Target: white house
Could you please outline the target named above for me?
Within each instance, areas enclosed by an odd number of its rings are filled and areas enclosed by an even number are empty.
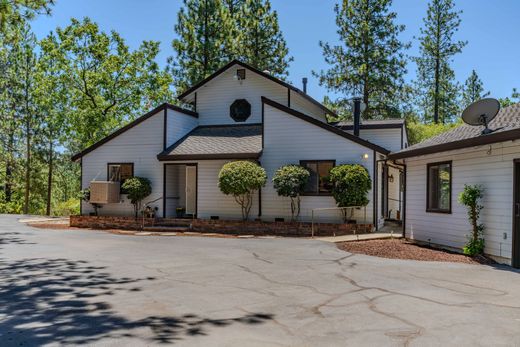
[[[479,184],[484,188],[483,209],[480,219],[485,226],[485,253],[500,261],[520,268],[520,160],[520,103],[500,110],[496,117],[488,126],[496,131],[482,136],[483,127],[464,125],[415,145],[390,154],[389,158],[396,164],[400,164],[406,169],[405,228],[406,237],[458,249],[464,246],[471,229],[468,220],[466,209],[457,202],[458,195],[463,189],[465,184]]]
[[[167,104],[158,107],[102,140],[74,156],[73,160],[80,162],[82,170],[81,181],[82,188],[87,188],[92,181],[121,181],[134,175],[149,178],[152,183],[152,194],[147,199],[161,217],[175,217],[177,207],[184,207],[187,214],[202,218],[237,219],[241,217],[240,208],[233,197],[222,194],[218,187],[218,173],[225,162],[241,159],[258,161],[267,171],[269,183],[256,194],[250,215],[263,220],[290,219],[290,200],[278,196],[273,188],[271,180],[276,169],[286,164],[302,164],[312,172],[306,193],[302,198],[301,220],[310,220],[312,209],[335,207],[335,202],[326,185],[321,183],[320,176],[326,176],[332,166],[347,163],[361,163],[371,175],[373,186],[366,212],[358,211],[355,217],[358,221],[373,223],[378,227],[383,226],[385,218],[395,219],[402,218],[403,200],[402,167],[385,162],[389,151],[398,151],[408,146],[404,121],[373,121],[329,124],[325,116],[335,114],[302,90],[239,61],[232,61],[207,78],[187,90],[178,97],[185,104],[191,104],[192,111]],[[100,215],[132,215],[132,207],[123,193],[119,202],[103,205]],[[316,219],[339,222],[339,213],[335,211],[316,211]],[[90,204],[81,202],[82,215],[93,211]]]

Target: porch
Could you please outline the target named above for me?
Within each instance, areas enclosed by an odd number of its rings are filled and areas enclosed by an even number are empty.
[[[198,165],[195,163],[164,163],[164,170],[163,199],[163,218],[195,218],[197,213],[197,175]]]

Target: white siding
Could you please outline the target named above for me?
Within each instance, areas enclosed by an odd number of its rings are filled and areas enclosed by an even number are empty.
[[[264,149],[261,161],[262,166],[266,169],[268,177],[268,183],[262,190],[262,218],[268,220],[279,216],[290,220],[290,203],[288,198],[279,197],[274,189],[271,181],[275,171],[281,166],[289,164],[299,164],[300,160],[319,160],[332,159],[336,160],[336,165],[348,163],[358,163],[366,167],[373,179],[373,150],[369,149],[351,141],[270,106],[266,104],[264,111]],[[327,208],[336,206],[333,197],[325,196],[303,196],[301,202],[301,220],[310,220],[312,208]],[[323,220],[339,221],[339,212],[322,212],[317,214]],[[373,219],[371,202],[367,208],[367,218],[370,223]],[[364,153],[369,155],[368,159],[362,159]],[[372,192],[370,192],[368,197],[372,203]]]
[[[282,104],[287,106],[287,88],[248,70],[246,72],[246,80],[238,81],[232,77],[236,74],[237,66],[234,66],[207,83],[197,90],[197,103],[196,108],[199,115],[199,122],[201,125],[218,124],[235,124],[236,122],[229,116],[230,106],[236,99],[246,99],[251,105],[251,116],[247,119],[246,123],[261,123],[261,97],[264,96]]]
[[[483,203],[484,208],[481,215],[481,221],[485,226],[486,253],[498,257],[510,259],[512,246],[513,159],[520,157],[520,145],[516,142],[506,142],[498,144],[476,147],[407,159],[406,218],[406,235],[425,242],[429,239],[434,243],[459,248],[463,247],[466,242],[466,237],[470,232],[471,228],[468,222],[465,208],[457,202],[457,196],[463,190],[464,184],[480,184],[485,188]],[[452,214],[425,213],[426,205],[426,165],[433,162],[452,160]],[[502,238],[505,232],[508,239]]]
[[[222,219],[241,219],[241,209],[239,204],[234,200],[233,196],[223,194],[218,187],[218,177],[221,167],[230,160],[205,160],[198,162],[198,173],[197,208],[197,216],[200,218],[209,218],[214,215],[218,216]],[[255,219],[258,215],[258,196],[256,193],[253,198],[253,204],[250,213],[250,219]]]
[[[290,102],[290,108],[294,109],[300,112],[322,121],[326,122],[325,111],[324,113],[323,109],[307,100],[304,97],[293,91],[291,91]]]
[[[401,149],[401,128],[390,128],[386,129],[360,129],[360,137],[370,142],[380,146],[393,152],[399,151]],[[354,132],[351,130],[346,131],[352,134]]]
[[[195,128],[198,124],[198,119],[189,115],[170,109],[168,109],[167,114],[167,147],[171,145]]]
[[[158,113],[128,130],[84,156],[82,160],[82,189],[88,187],[90,182],[94,180],[101,181],[107,180],[107,163],[120,163],[125,162],[134,163],[134,175],[149,178],[152,183],[152,193],[145,201],[151,201],[162,196],[163,169],[161,164],[156,157],[163,149],[163,131],[164,111],[159,111]],[[122,203],[108,204],[99,210],[100,215],[132,215],[133,208],[126,196],[122,196]],[[82,202],[82,213],[87,214],[94,211],[89,203]],[[154,206],[159,206],[159,215],[162,215],[162,203],[160,199]]]

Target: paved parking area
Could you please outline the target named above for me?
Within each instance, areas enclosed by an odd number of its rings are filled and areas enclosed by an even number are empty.
[[[16,216],[0,216],[0,346],[15,346],[78,344],[112,346],[136,346],[168,343],[181,346],[376,346],[482,345],[505,346],[520,345],[520,273],[504,267],[392,260],[345,253],[330,243],[297,239],[228,239],[184,237],[125,236],[93,231],[60,231],[36,229],[19,223]]]

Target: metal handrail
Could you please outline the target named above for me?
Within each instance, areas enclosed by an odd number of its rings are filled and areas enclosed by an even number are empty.
[[[152,201],[147,202],[141,210],[142,218],[141,231],[145,230],[144,229],[144,224],[145,216],[144,212],[147,207],[151,204],[164,198],[162,197],[160,197]]]

